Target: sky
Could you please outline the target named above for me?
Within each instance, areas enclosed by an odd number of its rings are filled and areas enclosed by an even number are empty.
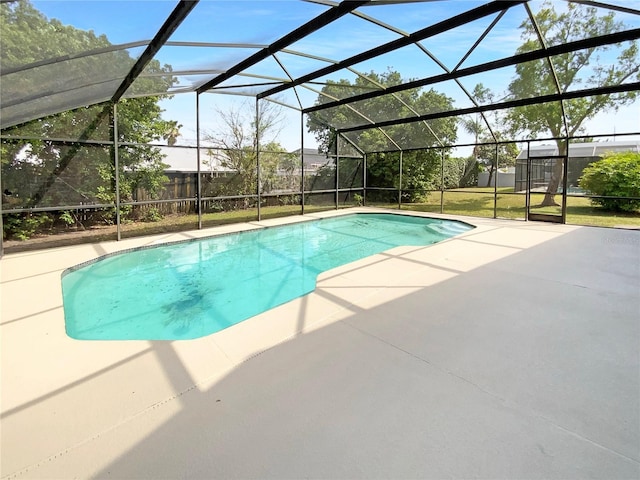
[[[326,10],[325,6],[297,0],[257,1],[236,0],[232,1],[201,0],[192,13],[174,33],[170,40],[186,42],[216,42],[253,44],[255,48],[163,47],[156,57],[162,64],[171,64],[174,71],[187,68],[192,69],[224,70],[263,45],[270,43]],[[101,0],[32,0],[33,5],[50,18],[56,18],[64,23],[106,35],[112,44],[151,39],[175,6],[175,0],[143,0],[139,1]],[[400,35],[353,15],[346,15],[327,28],[313,34],[290,46],[291,50],[339,60],[400,37]],[[361,8],[361,12],[405,32],[410,33],[484,3],[472,0],[443,0],[428,2],[415,2],[399,5],[380,5]],[[462,65],[463,67],[512,55],[521,42],[518,26],[527,17],[524,7],[516,7],[509,11]],[[393,53],[353,66],[359,72],[398,70],[404,78],[421,78],[444,71],[414,45]],[[495,16],[491,16],[442,35],[425,40],[422,44],[449,69],[454,68]],[[177,121],[183,125],[180,143],[187,144],[195,142],[195,93],[177,95],[162,103],[165,118]],[[201,100],[201,126],[204,131],[215,131],[218,127],[216,110],[228,111],[242,104],[254,109],[253,98],[224,95],[202,95]],[[313,71],[328,63],[280,53],[278,58],[286,68],[286,73],[272,58],[248,71],[283,78]],[[614,114],[603,115],[589,123],[590,130],[606,133],[637,130],[640,125],[640,108],[637,103]],[[284,121],[279,141],[288,150],[297,149],[300,143],[301,117],[297,110],[285,108],[283,112]],[[492,89],[499,99],[516,72],[512,68],[500,72],[462,79],[463,84],[471,91],[478,81]],[[470,102],[456,85],[452,83],[433,87],[454,98],[456,106],[469,106]],[[303,107],[312,105],[318,94],[299,88]],[[202,76],[180,76],[180,83],[184,86],[216,75],[209,73]],[[640,16],[617,13],[617,18],[640,27]],[[640,10],[640,0],[614,0],[616,4]],[[295,106],[297,99],[290,92],[278,98]],[[311,134],[305,134],[304,147],[313,147],[317,144]],[[462,143],[472,141],[460,128],[458,140]],[[336,80],[347,76],[346,71],[329,78]],[[555,1],[556,8],[566,8],[564,2]],[[536,12],[541,2],[532,2],[531,7]]]

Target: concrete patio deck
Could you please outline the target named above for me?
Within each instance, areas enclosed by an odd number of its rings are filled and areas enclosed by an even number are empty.
[[[191,341],[78,341],[65,336],[60,283],[61,270],[105,253],[140,245],[258,227],[255,223],[161,236],[8,255],[0,261],[2,289],[1,364],[1,478],[564,478],[640,478],[640,231],[607,229],[447,216],[475,224],[477,229],[430,247],[402,247],[323,273],[315,292],[213,335]],[[269,225],[302,220],[295,217],[262,222]],[[346,213],[342,211],[304,216],[308,218]]]

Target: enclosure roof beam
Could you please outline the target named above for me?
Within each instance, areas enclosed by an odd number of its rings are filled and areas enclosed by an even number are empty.
[[[498,2],[494,1],[447,19],[418,31],[356,55],[344,60],[320,69],[298,78],[294,81],[275,88],[262,93],[259,97],[269,96],[343,69],[415,43],[426,38],[431,37],[482,18],[500,11],[506,10],[514,6],[525,2],[527,0],[514,0],[510,2]]]
[[[464,115],[499,110],[524,106],[547,103],[599,95],[604,95],[627,92],[640,91],[640,82],[634,82],[620,85],[604,86],[574,91],[564,92],[497,103],[441,112],[427,114],[414,117],[404,118],[338,129],[338,133],[345,133],[366,130],[374,128],[383,128],[398,125]]]
[[[353,10],[367,3],[372,0],[351,0],[341,2],[339,5],[328,10],[319,15],[315,18],[264,48],[227,70],[226,72],[208,81],[196,89],[197,93],[200,94],[214,87],[240,73],[290,45],[322,28],[345,15],[349,13]]]
[[[133,66],[123,81],[115,92],[111,99],[112,102],[117,102],[125,93],[160,49],[189,14],[200,0],[181,0],[158,31],[145,50]]]
[[[452,80],[526,62],[586,49],[629,41],[640,38],[640,28],[579,40],[519,54],[493,61],[480,64],[427,78],[388,87],[384,90],[377,90],[335,101],[309,107],[302,111],[306,114],[359,101],[421,87],[445,81]]]
[[[591,0],[569,0],[571,1],[593,7],[607,9],[635,15],[640,15],[640,10],[632,8],[619,5],[614,5],[609,3],[605,3]]]

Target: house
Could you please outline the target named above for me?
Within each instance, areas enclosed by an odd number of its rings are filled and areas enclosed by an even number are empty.
[[[166,184],[162,195],[162,199],[181,198],[192,198],[196,196],[197,184],[197,147],[175,147],[157,146],[164,157],[162,161],[167,166],[164,171],[169,180]],[[201,176],[214,178],[227,176],[232,174],[233,170],[223,166],[219,158],[212,154],[213,149],[205,148],[200,148]],[[142,188],[136,192],[136,200],[147,200],[147,194]]]
[[[175,147],[157,146],[164,156],[163,163],[167,165],[164,171],[169,180],[162,195],[162,199],[181,198],[192,198],[196,196],[197,184],[197,147]],[[222,159],[217,153],[216,149],[200,147],[200,170],[203,182],[214,184],[225,181],[222,177],[230,177],[235,175],[234,170],[224,166]],[[304,168],[307,175],[313,175],[323,166],[333,161],[325,155],[318,153],[317,149],[311,148],[304,148],[303,153]],[[302,169],[298,168],[292,172],[285,169],[278,169],[276,173],[280,178],[293,175],[300,175]],[[137,193],[137,200],[146,200],[146,193],[141,190]],[[280,188],[284,193],[292,190],[281,186],[272,191],[276,191]],[[300,148],[290,153],[299,158],[300,154]],[[212,194],[206,188],[202,191],[204,196]]]
[[[160,146],[158,148],[164,156],[163,162],[167,165],[165,173],[170,179],[190,174],[197,175],[197,149],[194,147],[170,147]],[[220,158],[211,153],[215,151],[208,148],[200,148],[201,173],[213,176],[223,176],[232,172],[232,170],[223,166]]]
[[[323,166],[333,161],[332,159],[327,157],[327,155],[323,153],[319,153],[316,148],[303,148],[303,156],[304,168],[307,173],[311,173],[316,171]],[[300,155],[300,148],[291,152],[293,154],[299,157]]]

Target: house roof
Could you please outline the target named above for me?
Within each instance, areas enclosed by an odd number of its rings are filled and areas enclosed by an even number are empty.
[[[167,165],[166,172],[197,173],[197,147],[174,147],[158,146],[161,152],[164,156],[163,162]],[[201,172],[231,172],[233,170],[223,166],[221,162],[221,158],[215,154],[216,150],[209,148],[200,148],[201,168]],[[306,167],[322,165],[330,161],[325,154],[318,153],[317,149],[309,148],[305,148],[303,158]],[[290,153],[300,156],[300,148]]]
[[[600,157],[606,153],[613,152],[623,152],[627,151],[636,152],[640,152],[640,140],[623,140],[621,141],[589,142],[579,143],[570,143],[568,155],[571,158],[579,158]],[[517,159],[526,159],[528,154],[531,157],[557,156],[559,154],[557,145],[541,145],[537,146],[532,146],[527,153],[526,149],[520,152]]]
[[[160,146],[159,148],[164,157],[163,162],[167,165],[166,172],[197,173],[197,148],[193,147],[168,147]],[[200,148],[201,172],[230,172],[232,170],[222,165],[219,157],[211,154],[212,149]]]
[[[303,148],[303,160],[306,167],[313,166],[323,165],[331,161],[330,160],[325,153],[319,153],[317,149],[311,148]],[[300,156],[300,149],[296,149],[290,153]]]

